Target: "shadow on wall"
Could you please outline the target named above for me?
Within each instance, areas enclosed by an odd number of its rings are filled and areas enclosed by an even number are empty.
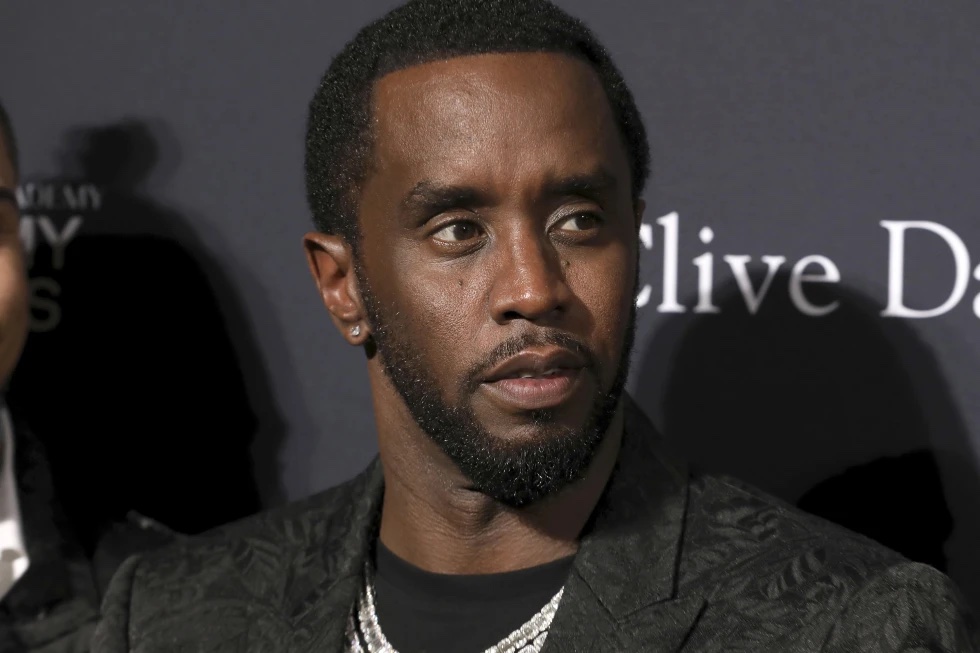
[[[906,322],[880,318],[880,308],[865,296],[839,285],[807,290],[813,304],[840,303],[837,311],[820,318],[804,316],[778,288],[786,288],[786,275],[778,276],[757,315],[749,315],[738,287],[732,283],[716,292],[717,315],[673,315],[658,329],[648,347],[637,378],[637,395],[661,409],[662,427],[672,447],[706,471],[728,473],[877,540],[912,559],[947,570],[976,603],[980,597],[980,575],[972,553],[980,542],[980,483],[967,433],[932,355]]]
[[[267,384],[265,370],[236,291],[196,238],[184,217],[149,200],[142,185],[152,171],[171,172],[180,161],[177,151],[163,126],[135,122],[75,130],[66,136],[61,177],[36,181],[24,215],[29,236],[34,328],[8,392],[8,401],[50,450],[52,472],[66,512],[86,542],[101,524],[135,510],[182,532],[195,533],[259,510],[261,486],[274,503],[279,495],[277,454],[283,429]],[[51,246],[49,234],[60,234],[65,245]],[[76,216],[83,223],[70,226]]]

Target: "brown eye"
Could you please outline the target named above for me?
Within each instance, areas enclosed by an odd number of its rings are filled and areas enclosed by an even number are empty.
[[[566,231],[587,231],[598,227],[601,221],[598,217],[592,214],[585,213],[583,214],[576,214],[563,219],[558,225],[561,230]]]
[[[435,233],[433,237],[439,240],[447,242],[461,242],[473,239],[479,236],[481,232],[478,226],[471,222],[457,222],[446,226]]]

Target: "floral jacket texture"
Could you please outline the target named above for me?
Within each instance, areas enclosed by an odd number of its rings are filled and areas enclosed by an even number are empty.
[[[716,652],[980,652],[975,621],[951,581],[936,569],[909,561],[867,539],[809,515],[732,479],[695,473],[665,453],[650,422],[628,399],[626,429],[617,467],[583,538],[544,649],[545,653]],[[362,567],[375,539],[383,487],[382,469],[376,460],[363,473],[347,483],[310,498],[127,561],[113,580],[92,648],[98,653],[213,652],[342,652],[345,625],[360,585]]]

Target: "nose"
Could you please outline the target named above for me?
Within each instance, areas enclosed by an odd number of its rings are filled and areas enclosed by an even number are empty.
[[[534,322],[545,322],[554,319],[567,309],[571,295],[562,266],[562,262],[554,246],[546,237],[524,232],[513,236],[496,254],[495,279],[491,290],[490,307],[493,319],[500,325],[515,320],[526,320]]]

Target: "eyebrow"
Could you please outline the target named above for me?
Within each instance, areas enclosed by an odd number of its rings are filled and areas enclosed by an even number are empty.
[[[443,184],[433,180],[421,180],[408,192],[402,202],[402,207],[410,211],[422,211],[436,213],[456,208],[469,208],[489,204],[490,200],[487,193],[476,187],[459,185]],[[594,199],[601,194],[614,190],[617,185],[616,177],[603,167],[599,167],[590,172],[568,175],[550,179],[543,186],[541,196],[581,196]]]
[[[545,184],[544,191],[546,195],[557,196],[579,195],[590,198],[594,198],[600,194],[615,190],[617,185],[617,178],[604,167],[599,167],[588,173],[575,174],[557,178]]]
[[[403,207],[411,211],[420,210],[437,213],[455,208],[470,208],[487,202],[487,196],[475,187],[442,184],[432,180],[422,180],[415,185],[402,201]]]

